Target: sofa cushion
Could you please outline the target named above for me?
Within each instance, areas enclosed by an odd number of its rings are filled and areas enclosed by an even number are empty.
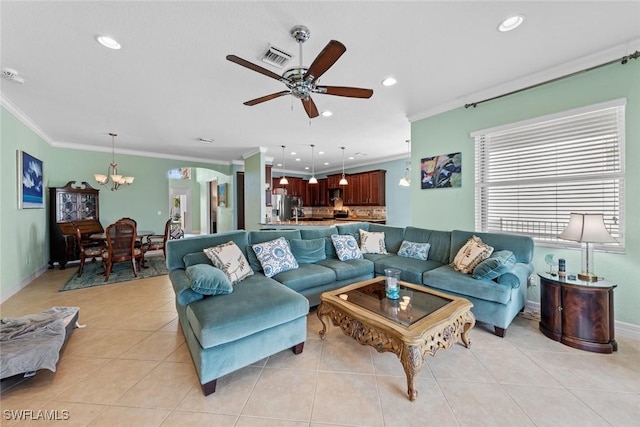
[[[422,243],[412,242],[404,240],[401,245],[397,253],[398,256],[417,259],[422,260],[427,260],[428,258],[429,250],[431,246],[430,243]]]
[[[442,264],[446,264],[450,262],[451,232],[432,230],[408,226],[405,229],[404,239],[413,242],[430,243],[431,247],[429,251],[429,259],[437,261]]]
[[[263,269],[265,276],[271,277],[281,272],[297,269],[299,265],[295,258],[291,252],[288,242],[284,237],[280,237],[274,240],[252,245],[252,247]]]
[[[276,239],[280,237],[284,237],[288,241],[295,239],[302,239],[300,230],[295,230],[261,230],[253,231],[249,232],[249,242],[251,245],[271,241]]]
[[[304,239],[294,239],[290,241],[291,252],[299,264],[308,263],[314,263],[326,258],[325,247],[325,238],[319,238],[306,240]]]
[[[390,255],[376,262],[375,267],[376,275],[385,275],[384,270],[388,268],[401,269],[401,280],[416,284],[422,284],[423,277],[423,273],[428,270],[440,267],[442,263],[432,260],[428,260],[426,261],[403,257],[396,255]]]
[[[470,275],[457,272],[449,265],[444,265],[435,269],[427,271],[423,274],[423,283],[428,286],[445,292],[452,292],[456,294],[465,295],[484,300],[505,304],[509,302],[511,298],[512,287],[508,285],[503,284],[490,280],[483,280],[475,279]]]
[[[334,282],[336,279],[336,275],[334,271],[319,264],[300,264],[298,269],[286,271],[278,274],[273,277],[276,280],[291,289],[299,292],[314,287]]]
[[[236,285],[232,294],[203,299],[190,304],[186,309],[187,319],[202,348],[208,348],[237,340],[256,333],[307,315],[309,308],[308,300],[300,294],[261,274],[255,274]]]
[[[193,302],[203,299],[205,295],[195,292],[191,287],[191,283],[184,269],[176,269],[169,271],[169,277],[175,293],[177,304],[181,306],[185,306]]]
[[[167,241],[166,259],[167,269],[172,270],[178,268],[187,268],[184,264],[184,255],[191,253],[202,252],[204,248],[208,248],[232,241],[240,248],[245,248],[248,243],[248,235],[247,231],[241,230],[233,230],[235,231],[224,232],[213,234],[201,235]]]
[[[481,239],[474,235],[466,243],[457,253],[451,265],[456,271],[466,274],[470,274],[478,264],[489,257],[493,253],[494,248],[487,245],[488,244],[483,243]]]
[[[342,261],[353,259],[359,259],[363,258],[362,253],[359,248],[355,238],[352,235],[349,234],[345,235],[332,235],[331,238],[333,245],[335,248],[338,258]]]
[[[359,230],[360,238],[360,249],[362,253],[387,254],[385,243],[385,232],[369,232],[361,229]]]
[[[474,268],[472,278],[479,279],[491,280],[511,270],[517,261],[512,251],[504,250],[493,252],[491,256],[480,263]]]
[[[253,275],[253,271],[240,248],[232,241],[214,247],[208,248],[203,251],[212,262],[214,266],[222,270],[228,277],[232,284],[236,284],[249,276]]]
[[[302,239],[308,239],[325,238],[325,254],[326,258],[337,258],[337,255],[331,239],[331,235],[338,233],[336,226],[328,226],[324,227],[315,227],[311,228],[305,227],[301,228],[300,231]]]
[[[341,261],[334,258],[332,259],[328,259],[318,262],[318,264],[329,268],[333,270],[338,281],[351,279],[374,273],[374,265],[372,261],[365,259],[356,259],[345,261]]]
[[[205,295],[221,295],[230,294],[233,290],[233,285],[229,279],[223,271],[209,264],[196,264],[186,268],[185,272],[191,283],[191,289],[196,292]]]
[[[338,231],[338,234],[343,235],[350,235],[354,237],[359,245],[359,241],[360,237],[359,232],[360,229],[368,231],[370,223],[364,222],[347,222],[343,223],[335,224]]]
[[[373,232],[385,232],[385,244],[387,252],[397,253],[404,238],[404,227],[396,227],[382,224],[370,223],[368,231]]]
[[[211,261],[204,252],[200,251],[195,253],[191,253],[184,255],[183,260],[185,268],[193,265],[200,264],[206,264],[213,265]]]

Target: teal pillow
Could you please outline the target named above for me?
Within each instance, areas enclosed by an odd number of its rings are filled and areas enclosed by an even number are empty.
[[[511,270],[516,262],[516,258],[512,251],[505,250],[493,252],[491,256],[478,264],[473,270],[472,277],[476,279],[490,280],[494,279]]]
[[[205,264],[212,265],[211,261],[204,252],[201,251],[196,253],[189,253],[183,256],[183,261],[186,268],[193,265],[200,264]]]
[[[186,274],[191,283],[191,289],[199,294],[208,295],[222,295],[232,293],[233,289],[233,285],[225,273],[221,270],[209,264],[196,264],[186,268]]]
[[[291,251],[296,260],[301,264],[314,263],[318,261],[326,259],[325,246],[325,238],[318,238],[316,239],[310,239],[306,240],[302,239],[292,239],[290,242]]]

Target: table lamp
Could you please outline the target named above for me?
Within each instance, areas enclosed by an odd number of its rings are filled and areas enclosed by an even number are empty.
[[[610,234],[605,226],[602,214],[589,214],[571,213],[569,222],[566,228],[558,237],[567,240],[580,242],[582,254],[581,261],[581,267],[582,271],[578,274],[578,278],[583,281],[592,282],[598,281],[598,276],[593,273],[593,243],[613,243],[618,242]]]

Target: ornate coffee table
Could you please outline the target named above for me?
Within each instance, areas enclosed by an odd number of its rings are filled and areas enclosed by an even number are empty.
[[[339,326],[346,335],[350,336],[361,344],[371,346],[379,352],[393,352],[399,357],[407,378],[409,400],[414,401],[418,393],[415,387],[415,378],[420,371],[425,357],[429,355],[433,356],[441,348],[448,349],[460,338],[467,349],[470,345],[468,333],[475,324],[475,318],[470,310],[473,304],[465,299],[449,295],[420,286],[400,281],[400,299],[395,301],[386,298],[384,276],[321,294],[321,303],[317,310],[317,315],[324,326],[319,335],[324,339],[328,328],[324,318],[329,318],[334,326]]]

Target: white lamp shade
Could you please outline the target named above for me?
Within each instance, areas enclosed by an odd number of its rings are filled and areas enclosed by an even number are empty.
[[[318,183],[317,179],[313,176],[309,179],[309,184],[316,184]]]
[[[128,184],[134,183],[133,182],[135,178],[136,177],[125,177],[125,182]]]
[[[403,176],[400,180],[398,185],[401,186],[406,187],[410,186],[410,183],[407,178]]]
[[[280,181],[279,182],[280,185],[288,185],[289,183],[287,179],[285,178],[287,177],[282,177]]]
[[[339,181],[339,185],[348,185],[348,183],[347,179],[343,176],[341,180]]]
[[[569,223],[564,231],[557,237],[567,240],[591,243],[614,243],[618,241],[612,237],[605,226],[602,214],[589,214],[571,213]]]
[[[108,179],[107,175],[99,174],[94,174],[94,176],[97,182],[101,184],[105,184],[106,183]]]

